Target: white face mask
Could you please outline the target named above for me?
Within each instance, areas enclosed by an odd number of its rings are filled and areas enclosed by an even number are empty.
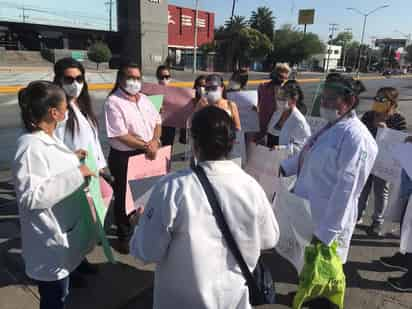
[[[164,80],[159,80],[159,84],[165,86],[169,85],[169,84],[171,81],[171,79],[162,79]]]
[[[320,114],[321,118],[322,118],[330,122],[334,122],[335,121],[340,117],[337,110],[335,109],[333,109],[325,108],[321,106],[320,109]]]
[[[222,92],[218,90],[214,91],[211,91],[207,92],[206,96],[208,101],[211,103],[215,103],[221,99],[222,99]]]
[[[127,80],[126,82],[125,91],[132,95],[135,95],[139,93],[141,89],[141,82],[137,80]]]
[[[77,99],[80,95],[83,89],[84,85],[84,83],[80,83],[76,81],[75,81],[71,84],[64,84],[62,87],[64,90],[67,96],[71,98],[75,98]]]
[[[288,101],[286,100],[278,100],[276,101],[277,103],[278,110],[279,112],[283,112],[285,111],[289,108]]]

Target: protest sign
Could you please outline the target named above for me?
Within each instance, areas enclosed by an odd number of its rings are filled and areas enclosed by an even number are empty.
[[[228,92],[227,96],[229,100],[235,102],[238,108],[241,123],[241,127],[243,132],[259,132],[260,130],[258,114],[257,110],[258,96],[257,91],[234,91],[232,92]]]
[[[167,146],[160,149],[157,153],[156,160],[151,160],[147,159],[145,154],[134,156],[129,158],[128,165],[127,177],[126,192],[126,199],[125,203],[126,209],[126,214],[129,214],[135,210],[135,208],[132,193],[130,186],[130,181],[156,176],[161,176],[165,175],[170,171],[171,153],[171,146]]]
[[[161,108],[162,108],[164,96],[162,95],[154,95],[152,96],[148,96],[148,97],[158,112],[160,112]]]
[[[145,208],[146,205],[155,185],[156,185],[163,176],[155,176],[153,177],[149,177],[141,179],[129,181],[129,184],[133,198],[135,210],[141,207]]]
[[[392,149],[398,144],[404,143],[405,138],[409,135],[407,133],[391,129],[385,128],[379,128],[376,139],[378,146],[378,154],[376,159],[375,164],[372,170],[372,174],[385,180],[391,183],[395,183],[400,176],[401,172],[401,166],[398,160],[394,156]]]
[[[90,177],[89,188],[89,192],[95,212],[96,212],[95,225],[97,229],[98,236],[102,245],[104,253],[109,262],[114,263],[116,262],[112,251],[104,230],[104,225],[105,219],[107,212],[107,204],[105,204],[102,194],[100,185],[99,172],[93,153],[92,147],[89,144],[87,155],[85,161],[85,165],[98,176]]]
[[[292,263],[299,274],[303,268],[305,247],[309,245],[312,239],[314,228],[309,201],[301,198],[294,194],[290,193],[287,189],[282,186],[280,186],[275,199],[272,204],[273,210],[279,225],[279,231],[280,237],[278,243],[275,248],[280,255]]]
[[[179,128],[185,128],[187,120],[194,111],[194,105],[191,100],[193,99],[194,95],[194,90],[187,88],[180,88],[149,83],[144,83],[142,89],[142,93],[149,96],[160,95],[164,95],[162,108],[161,112],[162,120],[162,125],[165,126]]]
[[[392,152],[393,157],[399,162],[400,166],[404,169],[408,176],[412,179],[412,162],[411,158],[412,150],[412,143],[399,143],[393,147]]]
[[[236,139],[234,143],[233,148],[229,155],[229,159],[233,161],[237,164],[242,167],[242,164],[245,164],[246,160],[246,151],[245,136],[243,132],[244,131],[237,131],[236,134]]]
[[[310,127],[312,135],[314,135],[320,131],[320,130],[326,126],[328,122],[324,119],[320,117],[308,116],[307,115],[306,119]]]

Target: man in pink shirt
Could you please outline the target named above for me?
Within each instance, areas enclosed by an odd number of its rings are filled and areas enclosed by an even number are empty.
[[[147,158],[154,160],[161,145],[160,139],[161,133],[161,119],[160,115],[147,97],[140,93],[142,83],[141,80],[141,72],[138,66],[132,63],[128,63],[121,66],[118,72],[115,86],[108,97],[104,107],[105,112],[106,128],[107,134],[111,148],[108,160],[109,167],[114,179],[114,193],[115,199],[114,206],[115,222],[117,226],[117,233],[119,241],[118,252],[125,254],[129,254],[129,239],[131,235],[131,228],[130,223],[125,211],[125,201],[128,160],[130,156],[146,153]]]
[[[274,113],[277,109],[276,96],[277,93],[281,87],[288,79],[290,71],[290,66],[286,63],[278,63],[274,65],[271,75],[270,74],[271,81],[263,84],[259,85],[258,92],[258,109],[260,125],[260,132],[257,134],[256,139],[257,143],[261,140],[267,135],[267,146],[272,147],[278,144],[278,137],[271,135],[267,134],[267,128],[272,117]]]

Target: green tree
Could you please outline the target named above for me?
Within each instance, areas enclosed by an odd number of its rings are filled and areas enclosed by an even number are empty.
[[[273,53],[271,58],[276,62],[288,62],[292,64],[296,64],[308,59],[313,55],[324,52],[325,46],[316,34],[310,33],[303,34],[303,33],[290,25],[285,25],[275,33],[274,47]]]
[[[275,23],[275,16],[274,18],[273,11],[269,8],[264,6],[262,7],[258,7],[256,11],[253,11],[251,17],[249,21],[250,25],[250,27],[257,30],[262,33],[267,35],[267,36],[271,41],[274,37]]]
[[[337,34],[336,38],[332,39],[330,43],[333,45],[344,46],[345,46],[350,43],[353,39],[353,36],[351,32],[341,32]]]
[[[101,41],[99,41],[90,46],[90,47],[88,51],[88,57],[91,61],[96,63],[97,67],[97,71],[99,68],[100,63],[107,62],[111,59],[112,55],[111,51],[107,44]]]
[[[227,31],[231,31],[236,32],[234,31],[239,31],[244,28],[248,26],[248,23],[245,17],[243,16],[237,16],[237,15],[233,17],[233,20],[230,19],[225,22],[225,25],[223,29]]]
[[[259,60],[263,60],[269,55],[273,48],[272,43],[268,36],[255,29],[251,28],[245,28],[240,31],[240,44],[237,50],[238,53],[237,56],[241,63],[247,63]]]

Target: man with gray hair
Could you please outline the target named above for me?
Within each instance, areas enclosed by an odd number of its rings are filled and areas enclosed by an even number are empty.
[[[261,84],[258,89],[258,106],[260,126],[260,131],[256,137],[256,142],[260,141],[266,136],[267,132],[267,128],[270,121],[273,115],[277,109],[276,96],[278,92],[281,87],[288,79],[289,75],[291,71],[290,66],[286,63],[275,63],[271,72],[270,77],[271,81]],[[268,134],[267,139],[267,146],[271,148],[275,145],[278,145],[278,137]]]

